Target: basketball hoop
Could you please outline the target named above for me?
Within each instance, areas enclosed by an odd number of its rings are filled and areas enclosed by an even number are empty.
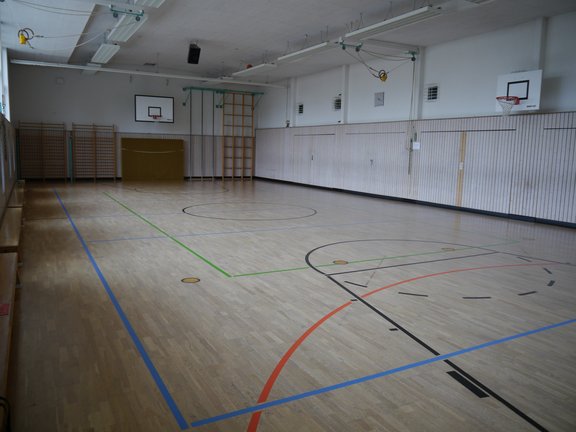
[[[496,97],[497,102],[499,103],[502,109],[502,112],[503,116],[508,116],[510,113],[514,105],[519,105],[520,101],[518,97],[514,96],[498,96],[500,97]]]
[[[151,115],[150,118],[151,116],[154,121],[158,121],[161,117],[160,115]]]

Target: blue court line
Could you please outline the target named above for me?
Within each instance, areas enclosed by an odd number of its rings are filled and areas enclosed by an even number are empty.
[[[191,427],[198,427],[254,412],[281,405],[321,394],[330,392],[380,378],[412,369],[430,364],[439,362],[468,353],[486,348],[556,328],[576,323],[576,318],[513,335],[491,341],[421,361],[416,362],[381,372],[310,391],[298,394],[273,401],[267,402],[197,421],[191,423]]]
[[[115,309],[142,358],[164,399],[182,430],[188,429],[188,423],[184,418],[162,379],[131,324],[95,260],[82,236],[64,204],[55,188],[53,190],[57,199],[60,204],[83,247],[92,265],[107,293]]]

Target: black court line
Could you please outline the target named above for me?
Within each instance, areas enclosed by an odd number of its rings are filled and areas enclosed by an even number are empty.
[[[349,281],[345,281],[345,283],[349,283],[348,284],[360,287],[367,288],[367,285],[364,285],[356,283]]]
[[[434,355],[438,356],[442,355],[435,349],[380,310],[335,279],[329,274],[323,272],[311,264],[310,259],[310,255],[321,248],[338,244],[359,242],[366,241],[385,241],[385,239],[372,239],[370,240],[362,240],[338,242],[318,247],[308,252],[305,257],[305,261],[308,266],[317,272],[325,276],[334,283],[349,294],[385,320],[418,344]],[[548,430],[518,408],[465,371],[450,360],[444,360],[445,363],[465,377],[481,389],[538,430],[542,432],[547,432]],[[415,242],[418,240],[405,240]],[[433,241],[421,241],[427,243]],[[437,244],[442,242],[433,242]]]
[[[352,133],[349,132],[344,134],[348,136],[363,135],[405,135],[406,132],[358,132]]]
[[[505,129],[479,129],[469,130],[465,129],[459,130],[439,130],[437,131],[433,130],[425,131],[421,131],[420,134],[429,133],[458,133],[465,132],[469,133],[480,132],[514,132],[517,130],[513,128],[507,128]]]
[[[428,295],[422,294],[411,293],[405,292],[397,292],[397,294],[407,295],[412,296],[424,297],[428,297]]]
[[[490,299],[493,297],[489,296],[468,296],[464,297],[461,298],[465,299]]]
[[[518,259],[528,262],[532,262],[531,260],[524,257],[518,256],[517,257]]]
[[[444,360],[445,363],[464,376],[470,381],[483,390],[492,397],[497,400],[521,418],[542,432],[547,432],[548,430],[518,408],[465,371],[450,360]],[[366,306],[383,318],[414,341],[434,355],[437,356],[441,355],[438,351],[433,348],[404,327],[381,311],[370,303],[347,288],[329,275],[319,271],[309,263],[309,255],[306,255],[306,262],[315,270],[324,275],[351,295],[355,297]]]
[[[209,203],[197,204],[183,208],[182,211],[185,214],[196,217],[208,219],[234,221],[277,221],[301,219],[311,217],[317,215],[317,210],[313,208],[295,205],[278,203],[256,202],[222,202],[218,203]],[[308,213],[302,216],[270,218],[243,218],[221,217],[197,214],[187,210],[192,208],[212,206],[233,206],[238,204],[243,205],[247,204],[254,205],[275,206],[287,208],[288,207],[306,210]],[[250,210],[251,212],[255,212],[257,210]],[[234,211],[233,207],[230,211]]]
[[[519,292],[518,296],[521,296],[530,295],[538,292],[536,291],[528,291],[530,292],[520,293]]]
[[[555,284],[555,280],[550,280],[547,286],[553,286]]]
[[[293,136],[303,137],[307,137],[312,136],[312,137],[317,136],[334,136],[337,134],[333,133],[319,133],[317,134],[294,134]]]
[[[449,375],[469,390],[473,393],[480,398],[484,398],[489,397],[489,395],[473,383],[467,379],[462,375],[456,371],[450,371],[446,373]]]
[[[376,270],[416,265],[422,264],[439,262],[456,260],[482,256],[491,255],[498,253],[499,252],[493,251],[494,252],[489,252],[478,254],[462,256],[447,258],[425,261],[411,263],[397,264],[389,266],[383,266],[370,268],[366,268],[358,270],[353,270],[342,272],[337,272],[328,274],[331,276],[354,273]]]
[[[479,247],[476,249],[491,250],[497,252],[504,255],[509,255],[514,256],[520,259],[524,258],[528,259],[541,261],[545,261],[549,263],[567,265],[572,266],[576,266],[576,264],[574,264],[567,262],[562,262],[545,258],[536,257],[532,256],[519,255],[515,253],[499,251],[491,249]]]
[[[542,269],[545,270],[548,274],[552,274],[552,273],[549,269],[545,268]]]

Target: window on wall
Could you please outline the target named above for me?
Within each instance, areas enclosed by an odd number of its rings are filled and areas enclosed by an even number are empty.
[[[439,88],[437,84],[430,84],[426,86],[426,101],[430,102],[438,100],[439,96]]]

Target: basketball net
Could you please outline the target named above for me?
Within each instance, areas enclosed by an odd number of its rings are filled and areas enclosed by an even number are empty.
[[[496,98],[501,107],[503,116],[508,116],[511,112],[512,109],[514,105],[518,105],[519,103],[519,98],[514,96],[501,96]]]

